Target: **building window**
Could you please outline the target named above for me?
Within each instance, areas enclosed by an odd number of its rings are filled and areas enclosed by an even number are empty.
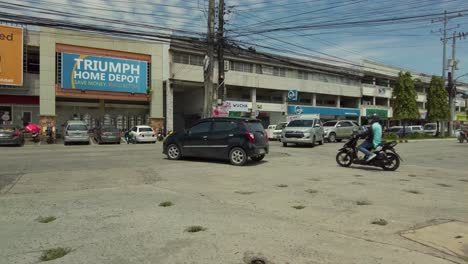
[[[249,63],[241,62],[231,61],[230,66],[231,70],[234,71],[244,72],[253,73],[253,64]]]
[[[174,55],[173,59],[174,63],[189,64],[189,55],[187,54],[178,53],[174,53]]]
[[[308,80],[308,73],[303,71],[298,71],[298,79],[301,79]]]
[[[256,66],[256,73],[259,74],[263,74],[262,67],[262,65],[258,64]]]
[[[32,121],[32,112],[30,111],[23,111],[22,118],[23,123],[31,123]]]
[[[192,65],[203,66],[204,64],[204,58],[203,56],[195,55],[189,55],[189,61],[190,65]]]
[[[273,67],[273,75],[275,76],[286,77],[286,70],[285,68]]]
[[[311,104],[311,99],[309,98],[299,98],[299,102],[302,103]]]
[[[56,65],[56,84],[61,84],[61,83],[62,75],[61,77],[62,71],[62,53],[58,52],[56,52],[55,67]]]
[[[25,62],[24,69],[25,73],[39,74],[40,67],[39,64],[40,58],[39,51],[39,47],[37,46],[27,46],[26,49],[24,61]]]

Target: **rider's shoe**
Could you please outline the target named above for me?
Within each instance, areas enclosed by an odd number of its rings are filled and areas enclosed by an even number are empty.
[[[377,155],[373,153],[372,152],[366,160],[366,162],[368,162],[375,158]]]

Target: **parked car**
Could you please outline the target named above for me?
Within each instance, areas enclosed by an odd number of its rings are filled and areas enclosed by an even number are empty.
[[[241,166],[245,164],[249,158],[255,161],[261,161],[269,151],[268,139],[260,120],[245,118],[214,118],[202,119],[189,129],[182,132],[177,132],[170,135],[166,138],[163,144],[163,152],[170,160],[177,160],[187,156],[196,157],[218,159],[225,159],[229,160],[231,164]]]
[[[94,138],[98,144],[107,143],[115,143],[120,144],[121,140],[121,134],[118,128],[111,126],[102,126],[104,127],[99,127],[94,130]]]
[[[324,133],[322,124],[320,120],[315,118],[301,118],[289,122],[287,126],[283,129],[282,133],[281,142],[283,143],[283,147],[287,147],[288,143],[301,144],[308,144],[314,146],[318,142],[321,146],[324,141]]]
[[[428,123],[423,126],[423,132],[426,134],[435,136],[437,133],[437,123]],[[445,130],[445,132],[448,133],[448,128],[446,125]],[[439,133],[441,130],[441,124],[439,124]]]
[[[64,145],[67,145],[71,143],[84,143],[89,144],[90,142],[89,133],[87,125],[85,122],[77,120],[71,120],[67,121],[64,127],[63,133]]]
[[[24,135],[21,130],[22,129],[11,125],[0,125],[0,145],[10,145],[23,146],[24,144]]]
[[[281,122],[277,124],[275,130],[273,132],[273,138],[276,140],[281,140],[281,137],[283,129],[287,126],[288,122]]]
[[[147,142],[156,143],[157,139],[156,134],[153,129],[149,126],[143,125],[139,125],[141,126],[136,126],[131,129],[129,135],[129,139],[134,143],[140,143]]]
[[[273,139],[274,131],[276,127],[276,125],[269,125],[267,129],[266,130],[269,140],[272,140]]]
[[[342,120],[338,121],[328,121],[323,124],[324,131],[324,135],[325,139],[329,142],[334,142],[336,141],[341,143],[342,139],[346,139],[350,137],[354,133],[359,131],[359,125],[355,123],[352,121],[345,120]]]
[[[406,126],[405,129],[405,136],[409,136],[410,134],[419,133],[423,133],[422,127],[420,126]],[[394,133],[399,137],[403,137],[403,126],[393,126],[386,130],[386,133]]]

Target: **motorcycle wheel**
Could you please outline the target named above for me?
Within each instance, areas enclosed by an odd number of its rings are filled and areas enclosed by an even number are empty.
[[[341,151],[337,153],[336,158],[336,162],[342,167],[349,167],[352,163],[353,158],[352,157],[351,153],[345,152],[346,151]]]
[[[386,154],[387,160],[385,163],[382,167],[385,171],[394,171],[399,168],[400,162],[400,161],[399,157],[395,154],[391,152],[388,152],[384,154]]]

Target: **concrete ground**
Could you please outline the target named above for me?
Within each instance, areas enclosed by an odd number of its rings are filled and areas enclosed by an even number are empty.
[[[337,166],[335,160],[336,151],[342,144],[327,144],[313,148],[303,147],[282,147],[276,142],[271,142],[271,152],[263,162],[242,167],[231,166],[227,162],[196,160],[169,161],[161,154],[161,143],[140,145],[92,145],[74,146],[29,144],[22,148],[0,147],[0,263],[38,263],[43,250],[59,247],[72,248],[71,252],[64,257],[47,263],[107,263],[111,264],[146,263],[226,263],[230,264],[253,263],[254,258],[263,258],[264,263],[354,263],[358,264],[373,263],[464,263],[462,259],[436,250],[402,237],[399,233],[418,227],[450,220],[468,221],[468,164],[467,160],[468,144],[460,144],[451,139],[400,144],[396,147],[404,160],[397,172],[384,172],[379,169],[359,167],[343,168]],[[186,228],[194,225],[205,227],[205,231],[194,233],[185,232]],[[55,216],[56,220],[49,223],[39,223],[36,219],[41,216]],[[371,224],[374,219],[384,219],[389,223],[384,226]],[[170,201],[175,205],[168,207],[158,206],[163,201]],[[297,210],[292,206],[304,206]]]

